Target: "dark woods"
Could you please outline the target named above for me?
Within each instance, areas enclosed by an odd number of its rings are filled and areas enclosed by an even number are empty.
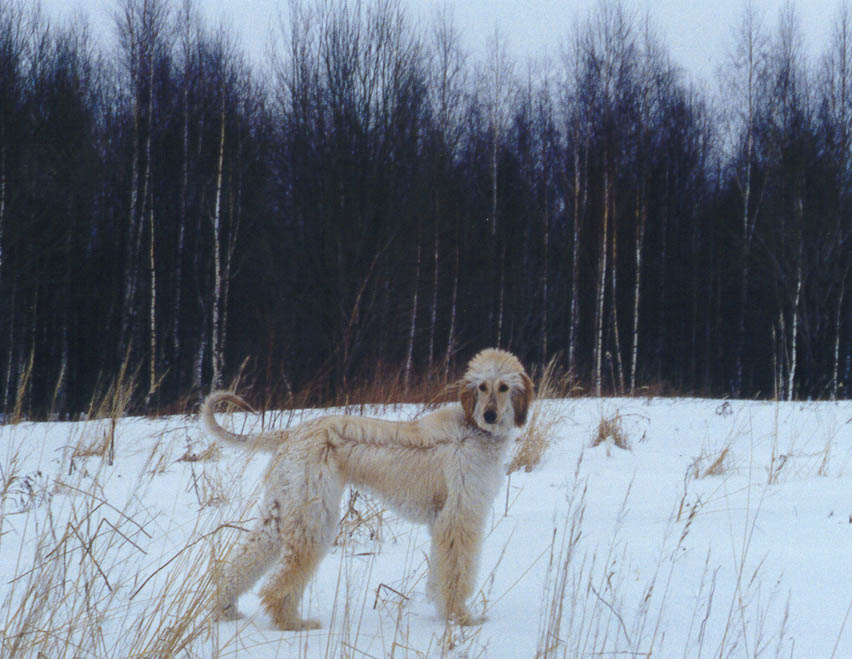
[[[115,40],[95,38],[79,25],[53,27],[25,0],[0,4],[0,406],[34,416],[75,414],[122,372],[137,379],[139,409],[166,409],[237,377],[273,397],[312,388],[318,402],[334,400],[349,389],[393,374],[402,390],[428,377],[441,382],[479,346],[504,345],[533,366],[558,354],[579,387],[594,393],[659,391],[769,397],[846,397],[852,380],[852,15],[841,5],[822,58],[811,62],[802,52],[795,16],[789,11],[770,27],[745,10],[722,70],[721,102],[691,85],[647,24],[611,0],[567,33],[559,59],[534,65],[512,61],[496,33],[479,58],[465,55],[457,29],[446,13],[420,26],[393,0],[289,3],[268,68],[249,63],[230,33],[209,29],[189,0],[115,0]]]

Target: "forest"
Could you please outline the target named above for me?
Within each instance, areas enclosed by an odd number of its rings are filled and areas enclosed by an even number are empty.
[[[28,0],[5,0],[0,6],[0,413],[3,418],[68,418],[87,411],[93,398],[123,378],[135,381],[135,410],[189,409],[206,391],[236,382],[268,403],[310,392],[305,404],[338,402],[378,381],[393,379],[402,393],[428,382],[447,383],[475,351],[491,344],[513,350],[533,371],[556,358],[574,392],[597,395],[679,394],[786,399],[849,398],[852,368],[852,9],[841,0],[818,58],[806,54],[794,7],[766,17],[745,0],[715,89],[698,86],[670,56],[650,17],[634,13],[621,0],[602,0],[589,15],[566,27],[560,53],[548,61],[513,61],[505,37],[496,30],[479,56],[465,51],[450,9],[437,10],[429,21],[415,21],[396,0],[286,1],[267,62],[249,61],[234,35],[203,20],[195,0],[112,0],[114,36],[93,35],[82,18],[57,26]]]

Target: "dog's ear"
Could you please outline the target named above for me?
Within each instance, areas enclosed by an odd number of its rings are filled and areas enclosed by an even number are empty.
[[[523,388],[514,390],[512,394],[512,402],[514,410],[515,420],[515,426],[522,427],[526,422],[529,408],[534,399],[534,386],[532,381],[526,373],[521,373]]]
[[[464,411],[466,419],[469,423],[475,425],[474,414],[477,394],[471,384],[465,380],[464,380],[459,383],[460,394],[459,395],[460,402]]]

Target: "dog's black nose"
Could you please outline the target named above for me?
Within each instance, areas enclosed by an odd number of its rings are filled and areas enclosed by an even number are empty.
[[[483,415],[485,422],[489,424],[493,424],[496,420],[497,416],[496,411],[490,410],[486,410]]]

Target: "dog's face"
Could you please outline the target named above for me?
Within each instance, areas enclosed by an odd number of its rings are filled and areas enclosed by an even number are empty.
[[[486,432],[505,432],[513,427],[520,427],[525,424],[529,407],[534,397],[534,387],[519,360],[510,353],[495,349],[487,349],[477,354],[471,361],[461,384],[460,400],[468,421]]]

